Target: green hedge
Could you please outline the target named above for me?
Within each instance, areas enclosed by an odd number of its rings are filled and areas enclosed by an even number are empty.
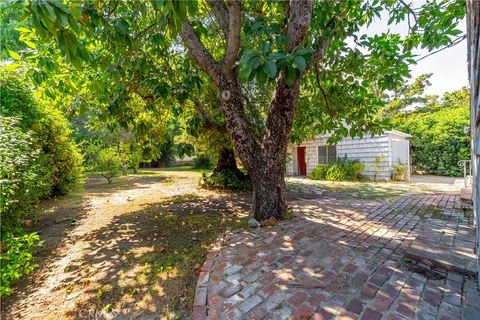
[[[25,231],[25,227],[31,224],[33,217],[33,210],[39,199],[65,194],[82,178],[82,157],[72,139],[68,122],[61,112],[55,109],[46,102],[39,101],[32,92],[30,83],[21,71],[10,71],[0,68],[0,172],[1,188],[0,192],[1,236],[1,247],[0,296],[10,293],[10,283],[33,269],[31,248],[39,240],[37,235]]]
[[[315,180],[340,181],[357,181],[363,179],[362,172],[365,168],[364,164],[357,160],[352,160],[344,158],[342,159],[338,159],[333,163],[324,165],[320,165],[313,169],[310,175],[310,179]]]
[[[53,196],[67,193],[82,177],[82,157],[77,146],[72,139],[72,131],[67,120],[61,112],[53,107],[46,101],[39,101],[32,93],[28,79],[21,71],[8,71],[0,69],[1,110],[0,115],[7,117],[14,117],[19,119],[19,125],[23,132],[31,132],[37,148],[40,149],[40,165],[45,169],[41,176],[45,183],[43,184],[45,188],[42,192],[44,196]]]
[[[468,103],[464,103],[466,105],[446,107],[437,111],[420,113],[413,113],[402,118],[396,121],[396,127],[400,130],[412,135],[411,143],[412,147],[412,162],[415,169],[430,174],[449,176],[459,176],[463,175],[463,168],[458,166],[458,160],[470,160],[470,136],[464,132],[465,128],[469,126],[469,112]]]

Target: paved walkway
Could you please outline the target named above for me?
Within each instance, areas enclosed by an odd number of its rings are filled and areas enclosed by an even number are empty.
[[[330,198],[303,200],[292,202],[295,217],[274,227],[231,232],[208,256],[198,281],[194,305],[194,319],[423,319],[480,319],[480,295],[473,279],[455,272],[437,268],[423,269],[404,256],[420,230],[424,231],[426,219],[436,221],[427,216],[429,205],[441,206],[453,201],[458,201],[458,197],[446,195],[398,196],[386,201],[338,200]]]

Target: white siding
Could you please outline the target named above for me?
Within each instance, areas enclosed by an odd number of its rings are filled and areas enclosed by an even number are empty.
[[[363,174],[368,178],[373,179],[375,172],[374,168],[375,164],[374,162],[376,157],[383,156],[383,162],[379,165],[380,171],[378,172],[377,179],[389,180],[391,178],[392,162],[392,154],[391,141],[390,137],[386,135],[372,137],[370,136],[365,136],[362,138],[346,138],[337,144],[337,151],[338,157],[346,157],[350,159],[357,159],[366,165]]]
[[[366,165],[363,173],[366,177],[373,179],[375,173],[374,168],[374,161],[376,157],[383,156],[383,162],[379,165],[380,169],[376,178],[386,180],[391,179],[393,159],[392,150],[392,137],[388,134],[372,137],[367,135],[362,138],[355,138],[353,139],[349,137],[337,143],[337,157],[346,157],[350,159],[357,159]],[[300,146],[306,146],[306,158],[307,176],[318,164],[318,146],[327,144],[328,136],[318,136],[315,138],[304,142]],[[290,146],[288,151],[291,155],[291,161],[287,164],[286,175],[294,175],[298,174],[298,167],[296,153],[296,146]]]
[[[286,175],[289,176],[298,175],[297,164],[297,156],[296,147],[292,146],[289,146],[287,150],[286,169]]]

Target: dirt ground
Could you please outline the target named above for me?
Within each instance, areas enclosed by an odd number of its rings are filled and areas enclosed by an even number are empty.
[[[114,184],[108,184],[104,178],[89,178],[83,189],[64,198],[41,203],[39,210],[39,220],[35,227],[44,242],[37,255],[38,270],[24,278],[13,287],[14,294],[2,300],[2,315],[4,319],[190,319],[195,287],[200,269],[210,245],[228,228],[245,228],[251,195],[247,192],[225,193],[204,190],[197,188],[200,172],[143,170],[140,174],[115,179]],[[343,183],[321,182],[298,178],[288,178],[287,200],[326,198],[331,199],[347,198],[365,201],[376,201],[403,194],[436,192],[438,188],[445,190],[446,185],[417,182],[413,183]]]
[[[40,207],[39,222],[36,227],[44,243],[37,256],[38,269],[14,286],[14,294],[2,300],[2,319],[9,319],[164,319],[189,318],[198,271],[205,258],[208,247],[226,227],[241,227],[248,209],[249,194],[237,194],[219,193],[196,188],[200,173],[190,172],[176,172],[144,171],[143,174],[120,178],[110,185],[103,178],[90,178],[85,186],[85,190],[62,199],[43,202]]]

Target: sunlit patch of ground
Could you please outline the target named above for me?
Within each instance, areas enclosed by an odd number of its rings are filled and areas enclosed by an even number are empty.
[[[441,177],[436,177],[435,181],[430,181],[428,177],[414,176],[411,182],[381,181],[342,182],[322,181],[311,180],[307,178],[291,177],[287,177],[287,185],[293,188],[303,188],[322,191],[324,197],[347,198],[345,197],[356,198],[366,200],[379,200],[402,195],[415,194],[422,194],[440,192],[459,192],[461,185],[457,182],[461,180],[447,177],[442,180]]]
[[[2,316],[13,319],[73,319],[85,317],[114,318],[118,316],[163,319],[190,318],[196,282],[208,249],[225,230],[245,228],[250,196],[246,194],[223,194],[196,188],[200,176],[199,172],[148,170],[139,174],[116,178],[111,185],[104,179],[95,175],[88,180],[83,193],[46,203],[41,206],[38,228],[46,244],[39,256],[40,268],[32,275],[23,279],[14,290],[16,294],[2,301]]]

